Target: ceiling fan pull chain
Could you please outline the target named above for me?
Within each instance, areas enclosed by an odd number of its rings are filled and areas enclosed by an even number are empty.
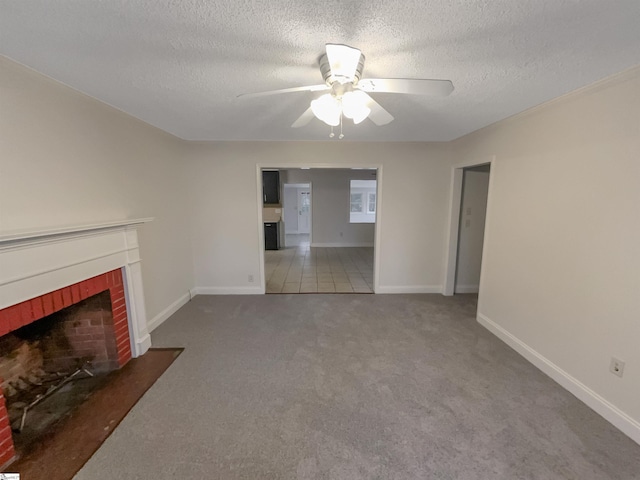
[[[340,116],[340,134],[338,138],[340,139],[340,140],[344,138],[343,129],[343,115],[341,111]]]
[[[335,135],[333,130],[333,126],[330,126],[330,131],[329,138],[333,138]]]

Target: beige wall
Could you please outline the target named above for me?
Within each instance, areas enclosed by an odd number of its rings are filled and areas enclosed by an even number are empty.
[[[191,144],[189,159],[189,183],[193,207],[191,212],[196,284],[202,292],[259,292],[257,283],[248,283],[249,274],[258,279],[263,268],[259,253],[260,241],[259,232],[257,166],[288,168],[303,166],[328,167],[381,166],[378,176],[381,187],[378,209],[379,242],[377,246],[380,292],[420,292],[441,290],[444,240],[448,201],[449,164],[447,144],[411,143],[353,143],[337,142],[228,142]]]
[[[466,136],[453,143],[453,163],[496,156],[492,166],[486,241],[479,303],[480,320],[544,370],[640,442],[640,253],[640,224],[638,210],[640,203],[640,72],[636,70]],[[610,357],[614,355],[626,361],[625,375],[620,379],[609,372]]]
[[[193,273],[186,214],[189,210],[185,194],[184,174],[179,161],[185,143],[173,137],[5,58],[0,57],[0,233],[24,229],[37,229],[154,216],[156,220],[140,228],[140,235],[147,314],[149,319],[155,318],[174,302],[186,294],[192,285]]]

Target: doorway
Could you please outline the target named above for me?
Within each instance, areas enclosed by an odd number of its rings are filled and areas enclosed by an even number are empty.
[[[448,295],[469,293],[476,294],[480,293],[482,270],[482,258],[484,249],[485,229],[489,200],[492,160],[481,162],[464,164],[452,167],[452,194],[450,208],[450,226],[443,294]]]
[[[308,183],[297,183],[291,184],[285,183],[283,186],[283,217],[285,229],[285,236],[284,247],[297,246],[311,243],[311,185]]]
[[[380,183],[375,181],[380,172],[377,168],[279,168],[281,183],[281,223],[283,227],[283,244],[276,250],[263,251],[265,293],[373,293],[375,285],[375,244],[377,236],[378,198]],[[361,188],[373,186],[364,193],[353,189],[352,180],[368,184]],[[360,207],[362,216],[367,216],[367,223],[361,218],[352,219],[355,207]],[[268,210],[263,208],[263,219]]]
[[[454,294],[469,293],[479,293],[479,288],[487,204],[490,168],[489,164],[463,169],[463,178],[461,204],[459,220],[459,229],[454,290]]]

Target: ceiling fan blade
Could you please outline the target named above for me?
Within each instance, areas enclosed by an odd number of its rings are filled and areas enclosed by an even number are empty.
[[[448,80],[416,79],[362,79],[357,83],[357,88],[366,92],[383,93],[398,93],[418,95],[445,96],[449,95],[454,89],[452,82]]]
[[[387,124],[394,120],[394,117],[385,109],[371,97],[369,95],[365,94],[368,97],[367,102],[367,106],[372,110],[368,116],[369,119],[379,126],[382,126]]]
[[[362,54],[360,50],[343,44],[325,44],[327,58],[331,71],[331,75],[336,79],[345,79],[352,82]]]
[[[290,126],[293,128],[299,128],[307,125],[315,116],[313,112],[311,107],[310,107]]]
[[[318,91],[329,90],[329,87],[325,84],[318,85],[295,87],[289,88],[262,92],[243,94],[238,95],[237,98],[251,98],[274,95],[279,94],[296,92],[305,91],[314,92]]]

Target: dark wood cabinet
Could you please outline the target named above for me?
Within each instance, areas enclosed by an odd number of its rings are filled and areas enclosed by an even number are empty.
[[[271,223],[264,223],[264,232],[265,250],[279,250],[279,245],[278,224],[276,221]]]
[[[262,171],[263,191],[263,204],[280,204],[280,186],[279,171]]]

